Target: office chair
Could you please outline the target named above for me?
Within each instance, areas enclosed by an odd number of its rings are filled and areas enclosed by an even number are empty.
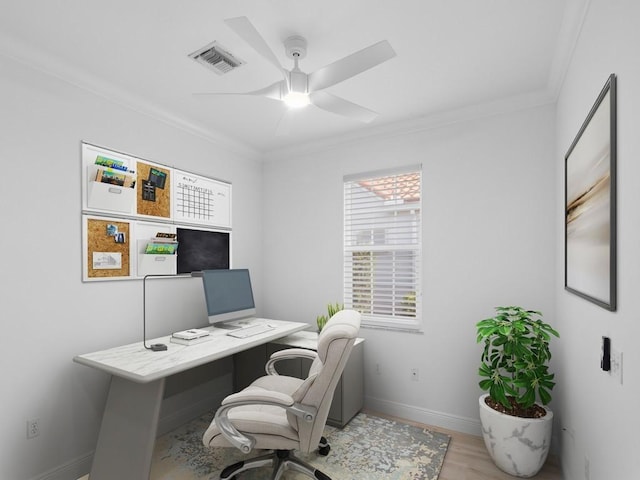
[[[255,448],[269,450],[274,452],[228,466],[220,474],[220,480],[229,480],[245,470],[266,466],[273,466],[271,480],[280,480],[285,470],[291,469],[319,480],[332,480],[328,476],[311,465],[294,456],[293,450],[308,453],[319,445],[321,440],[336,385],[343,371],[359,331],[361,315],[353,310],[342,310],[334,315],[327,323],[319,335],[317,351],[294,348],[278,351],[271,356],[265,367],[267,375],[259,378],[240,392],[230,395],[224,399],[211,424],[202,437],[204,445],[211,447],[236,447],[246,454]],[[301,379],[277,374],[275,364],[281,360],[300,357],[313,359],[307,379]],[[329,446],[323,445],[321,453],[328,453]]]

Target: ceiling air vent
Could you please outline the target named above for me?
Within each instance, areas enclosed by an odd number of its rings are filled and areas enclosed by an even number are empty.
[[[190,54],[189,56],[198,62],[220,75],[225,74],[247,63],[233,55],[214,41],[206,46]]]

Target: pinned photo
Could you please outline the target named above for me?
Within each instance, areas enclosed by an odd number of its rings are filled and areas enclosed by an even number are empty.
[[[157,188],[163,189],[165,188],[166,178],[167,177],[166,173],[158,169],[152,168],[150,170],[148,181],[153,183]]]
[[[156,187],[154,183],[148,180],[144,181],[143,182],[142,199],[146,201],[150,201],[155,202],[156,200]]]
[[[117,270],[118,269],[122,269],[122,254],[118,252],[93,252],[92,259],[92,268],[97,270],[98,269],[106,270],[107,269]]]

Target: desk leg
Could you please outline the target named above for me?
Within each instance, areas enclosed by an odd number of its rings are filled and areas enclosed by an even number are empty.
[[[145,480],[149,478],[151,462],[158,425],[158,421],[164,390],[165,380],[161,379],[150,383],[140,384],[113,375],[111,382],[90,475],[90,480]]]

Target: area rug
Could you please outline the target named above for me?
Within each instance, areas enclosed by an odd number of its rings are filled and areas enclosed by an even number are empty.
[[[307,455],[298,455],[335,480],[437,480],[450,440],[448,435],[363,413],[359,413],[342,429],[326,427],[325,434],[332,448],[328,456],[321,456],[314,452]],[[259,455],[265,452],[255,450],[247,457],[234,448],[205,448],[202,443],[202,436],[211,421],[211,414],[197,419],[159,438],[156,442],[151,472],[151,480],[217,480],[223,468],[240,460]],[[244,472],[237,476],[237,480],[270,480],[269,467]],[[288,480],[309,480],[306,476],[289,470],[283,477]]]

